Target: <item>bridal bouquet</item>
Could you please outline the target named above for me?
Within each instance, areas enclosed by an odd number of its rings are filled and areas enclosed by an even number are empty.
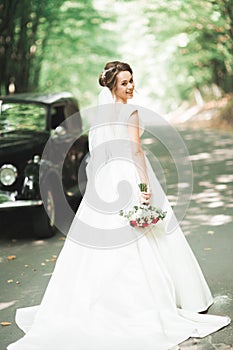
[[[159,220],[163,220],[167,213],[158,208],[146,204],[142,204],[140,205],[134,205],[132,209],[128,211],[120,210],[119,215],[124,217],[127,218],[131,226],[136,227],[146,227],[152,224],[156,224]],[[147,190],[147,186],[145,183],[141,183],[140,182],[139,187],[142,192]]]

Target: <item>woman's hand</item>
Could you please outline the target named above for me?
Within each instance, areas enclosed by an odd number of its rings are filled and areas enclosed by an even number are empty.
[[[140,193],[140,201],[142,204],[146,204],[149,205],[150,203],[151,194],[149,188],[146,193],[145,191],[141,192]]]

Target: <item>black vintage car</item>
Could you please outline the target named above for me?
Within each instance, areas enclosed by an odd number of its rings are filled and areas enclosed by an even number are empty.
[[[28,225],[29,220],[37,237],[49,237],[54,233],[62,210],[59,206],[59,201],[65,198],[74,213],[80,202],[86,183],[86,174],[85,169],[88,152],[88,135],[82,135],[82,122],[77,101],[70,93],[66,92],[51,94],[17,94],[5,96],[0,96],[0,232],[7,231],[9,226],[14,226],[16,231],[19,225]],[[67,217],[68,222],[59,224],[69,225],[72,217]],[[43,156],[43,151],[48,144],[47,153]],[[64,216],[60,220],[64,220]]]

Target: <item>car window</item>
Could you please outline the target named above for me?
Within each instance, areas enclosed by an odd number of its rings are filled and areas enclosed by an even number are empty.
[[[69,101],[64,104],[61,104],[52,106],[51,111],[51,128],[54,129],[62,123],[64,128],[70,131],[76,131],[80,132],[82,128],[81,119],[78,113],[78,108],[77,104],[76,104],[71,101]],[[68,117],[73,116],[73,119]]]
[[[54,129],[60,125],[64,120],[65,119],[64,110],[64,105],[54,105],[51,109],[51,128]]]
[[[80,132],[82,129],[82,123],[77,103],[70,101],[70,102],[66,104],[64,112],[65,114],[67,129],[72,131],[75,132]],[[68,118],[71,117],[73,118]]]
[[[73,115],[78,112],[78,108],[77,104],[76,104],[72,101],[70,101],[66,103],[64,111],[66,119],[67,117],[68,119],[68,117]]]
[[[45,130],[46,122],[46,109],[42,106],[34,104],[12,103],[4,103],[4,101],[1,105],[0,114],[0,129],[6,131],[12,131],[18,129],[27,129],[40,131]]]

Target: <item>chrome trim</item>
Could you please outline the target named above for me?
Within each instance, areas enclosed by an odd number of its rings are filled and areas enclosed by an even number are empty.
[[[5,164],[1,166],[0,171],[0,182],[5,186],[10,186],[14,184],[17,178],[18,174],[17,168],[14,165],[10,164]],[[13,172],[13,176],[14,176],[13,182],[12,182],[9,184],[4,184],[4,183],[1,179],[1,175],[2,171],[6,170],[5,169],[11,170]]]
[[[42,200],[17,200],[15,201],[11,201],[5,202],[0,204],[0,210],[3,209],[15,208],[26,207],[31,207],[40,206],[44,203],[43,202]]]

